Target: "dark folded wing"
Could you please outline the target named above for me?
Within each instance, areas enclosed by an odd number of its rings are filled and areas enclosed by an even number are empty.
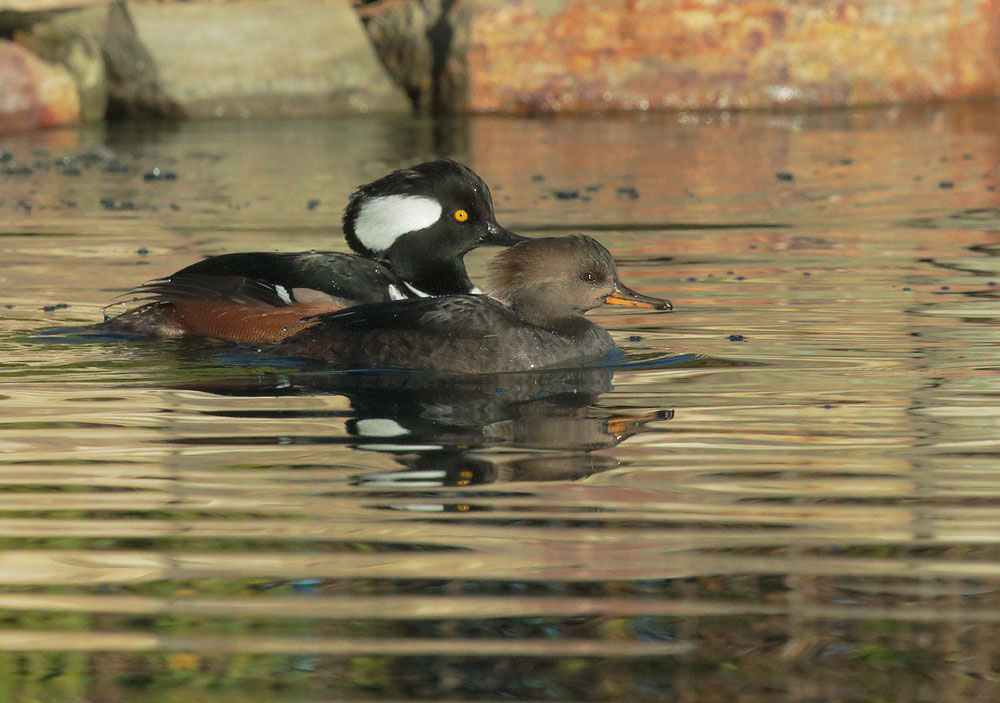
[[[176,274],[171,277],[153,280],[135,288],[121,296],[117,300],[141,303],[174,303],[197,300],[204,300],[233,303],[243,305],[280,307],[288,305],[291,301],[287,293],[269,284],[253,279],[237,276],[227,276],[184,274]]]
[[[266,252],[247,252],[214,256],[186,267],[169,278],[181,275],[197,275],[231,277],[236,276],[261,282],[272,286],[280,293],[283,288],[290,296],[293,289],[311,289],[336,297],[364,303],[390,300],[389,287],[395,285],[401,288],[401,281],[383,264],[351,254],[336,252],[300,252],[296,253]]]
[[[370,332],[382,330],[419,330],[432,333],[469,335],[489,332],[490,328],[507,318],[510,314],[507,309],[486,296],[470,295],[457,295],[395,301],[391,302],[360,305],[310,318],[317,322],[309,329],[315,333],[340,330]]]

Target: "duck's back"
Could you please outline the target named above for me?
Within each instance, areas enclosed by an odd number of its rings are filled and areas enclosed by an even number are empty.
[[[310,326],[285,340],[278,348],[289,355],[318,359],[341,367],[360,368],[422,368],[463,373],[503,372],[561,365],[574,361],[600,358],[615,348],[606,330],[582,318],[575,319],[557,332],[527,324],[504,305],[486,296],[460,295],[359,306],[319,316],[310,321]]]
[[[371,303],[391,300],[390,287],[402,288],[402,282],[387,266],[354,254],[322,251],[288,253],[282,252],[252,252],[225,254],[207,258],[186,267],[167,278],[181,278],[194,275],[201,277],[239,277],[248,279],[268,287],[287,297],[295,289],[312,290],[356,303]]]

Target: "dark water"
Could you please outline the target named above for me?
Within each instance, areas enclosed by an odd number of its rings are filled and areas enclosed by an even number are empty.
[[[387,120],[199,124],[103,133],[53,132],[0,139],[0,248],[0,701],[742,701],[995,701],[1000,664],[1000,269],[1000,110],[983,105],[805,115],[685,115],[537,120],[483,119],[451,123]],[[339,213],[351,188],[396,167],[441,154],[468,162],[493,185],[501,223],[527,234],[585,231],[610,247],[632,287],[674,301],[675,314],[598,312],[626,354],[614,368],[445,380],[428,374],[384,376],[259,365],[244,351],[203,345],[81,337],[65,330],[96,321],[115,294],[209,254],[243,250],[340,248]],[[470,256],[474,279],[490,252]],[[155,168],[177,179],[144,180]]]

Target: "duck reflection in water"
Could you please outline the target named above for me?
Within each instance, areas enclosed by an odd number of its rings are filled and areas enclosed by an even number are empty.
[[[294,396],[328,394],[344,395],[351,402],[345,442],[358,449],[388,454],[404,468],[356,475],[352,484],[383,488],[464,486],[506,481],[545,481],[578,479],[619,466],[617,458],[593,451],[611,447],[644,430],[649,422],[673,418],[673,411],[619,412],[597,406],[601,394],[612,389],[613,369],[605,367],[454,377],[425,373],[296,373],[186,385],[187,389],[236,396]],[[495,447],[506,450],[502,460],[488,454]],[[331,411],[331,415],[343,416],[342,411]]]

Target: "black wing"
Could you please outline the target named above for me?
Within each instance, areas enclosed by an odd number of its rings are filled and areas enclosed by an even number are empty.
[[[185,275],[236,277],[254,280],[272,287],[279,297],[293,297],[292,289],[301,288],[316,290],[329,295],[363,303],[387,301],[391,299],[389,288],[394,284],[400,291],[405,291],[401,280],[385,265],[356,255],[337,252],[301,252],[297,253],[261,252],[227,254],[211,257],[184,268],[169,278]]]
[[[176,274],[171,277],[153,280],[133,289],[118,299],[128,299],[132,302],[155,303],[169,303],[196,300],[209,300],[230,302],[245,305],[280,307],[289,304],[290,300],[282,295],[272,286],[254,279],[237,276],[227,276],[184,274]]]

